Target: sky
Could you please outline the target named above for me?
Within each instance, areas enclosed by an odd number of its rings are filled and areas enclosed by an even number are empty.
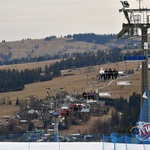
[[[51,36],[57,36],[57,37],[82,33],[108,34],[117,34],[122,28],[122,23],[127,23],[123,13],[119,13],[119,11],[122,7],[120,0],[0,0],[0,43],[2,40],[9,41],[15,41],[25,39],[40,39]],[[127,0],[130,4],[130,8],[138,8],[139,4],[137,0]],[[150,4],[149,0],[142,0],[141,3],[142,8],[145,7],[150,8]]]

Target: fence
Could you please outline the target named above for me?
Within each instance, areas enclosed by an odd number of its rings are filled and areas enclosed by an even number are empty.
[[[102,150],[106,150],[109,149],[109,143],[113,143],[113,148],[111,149],[116,150],[121,150],[119,149],[124,150],[149,150],[150,148],[150,141],[139,141],[137,137],[134,135],[135,136],[130,135],[122,134],[111,133],[110,136],[105,136],[104,134],[102,139],[103,143],[103,146]]]

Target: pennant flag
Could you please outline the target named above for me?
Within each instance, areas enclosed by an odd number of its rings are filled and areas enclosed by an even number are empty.
[[[147,88],[143,95],[144,100],[145,99],[148,99],[148,90]]]

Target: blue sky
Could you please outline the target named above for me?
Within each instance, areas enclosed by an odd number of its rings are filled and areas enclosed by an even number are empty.
[[[39,39],[44,38],[48,36],[56,35],[57,37],[64,36],[69,34],[84,33],[92,33],[101,34],[118,33],[122,27],[122,23],[125,23],[126,21],[123,14],[118,12],[122,7],[120,0],[61,0],[0,0],[1,5],[0,6],[0,41],[4,40],[9,41],[13,41],[30,38],[33,39]],[[138,0],[128,0],[132,8],[138,8]],[[149,0],[143,0],[140,5],[146,7],[150,8],[150,4]]]

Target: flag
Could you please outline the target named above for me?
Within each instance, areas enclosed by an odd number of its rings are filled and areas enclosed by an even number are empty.
[[[143,95],[144,100],[145,99],[148,99],[148,90],[147,88]]]

